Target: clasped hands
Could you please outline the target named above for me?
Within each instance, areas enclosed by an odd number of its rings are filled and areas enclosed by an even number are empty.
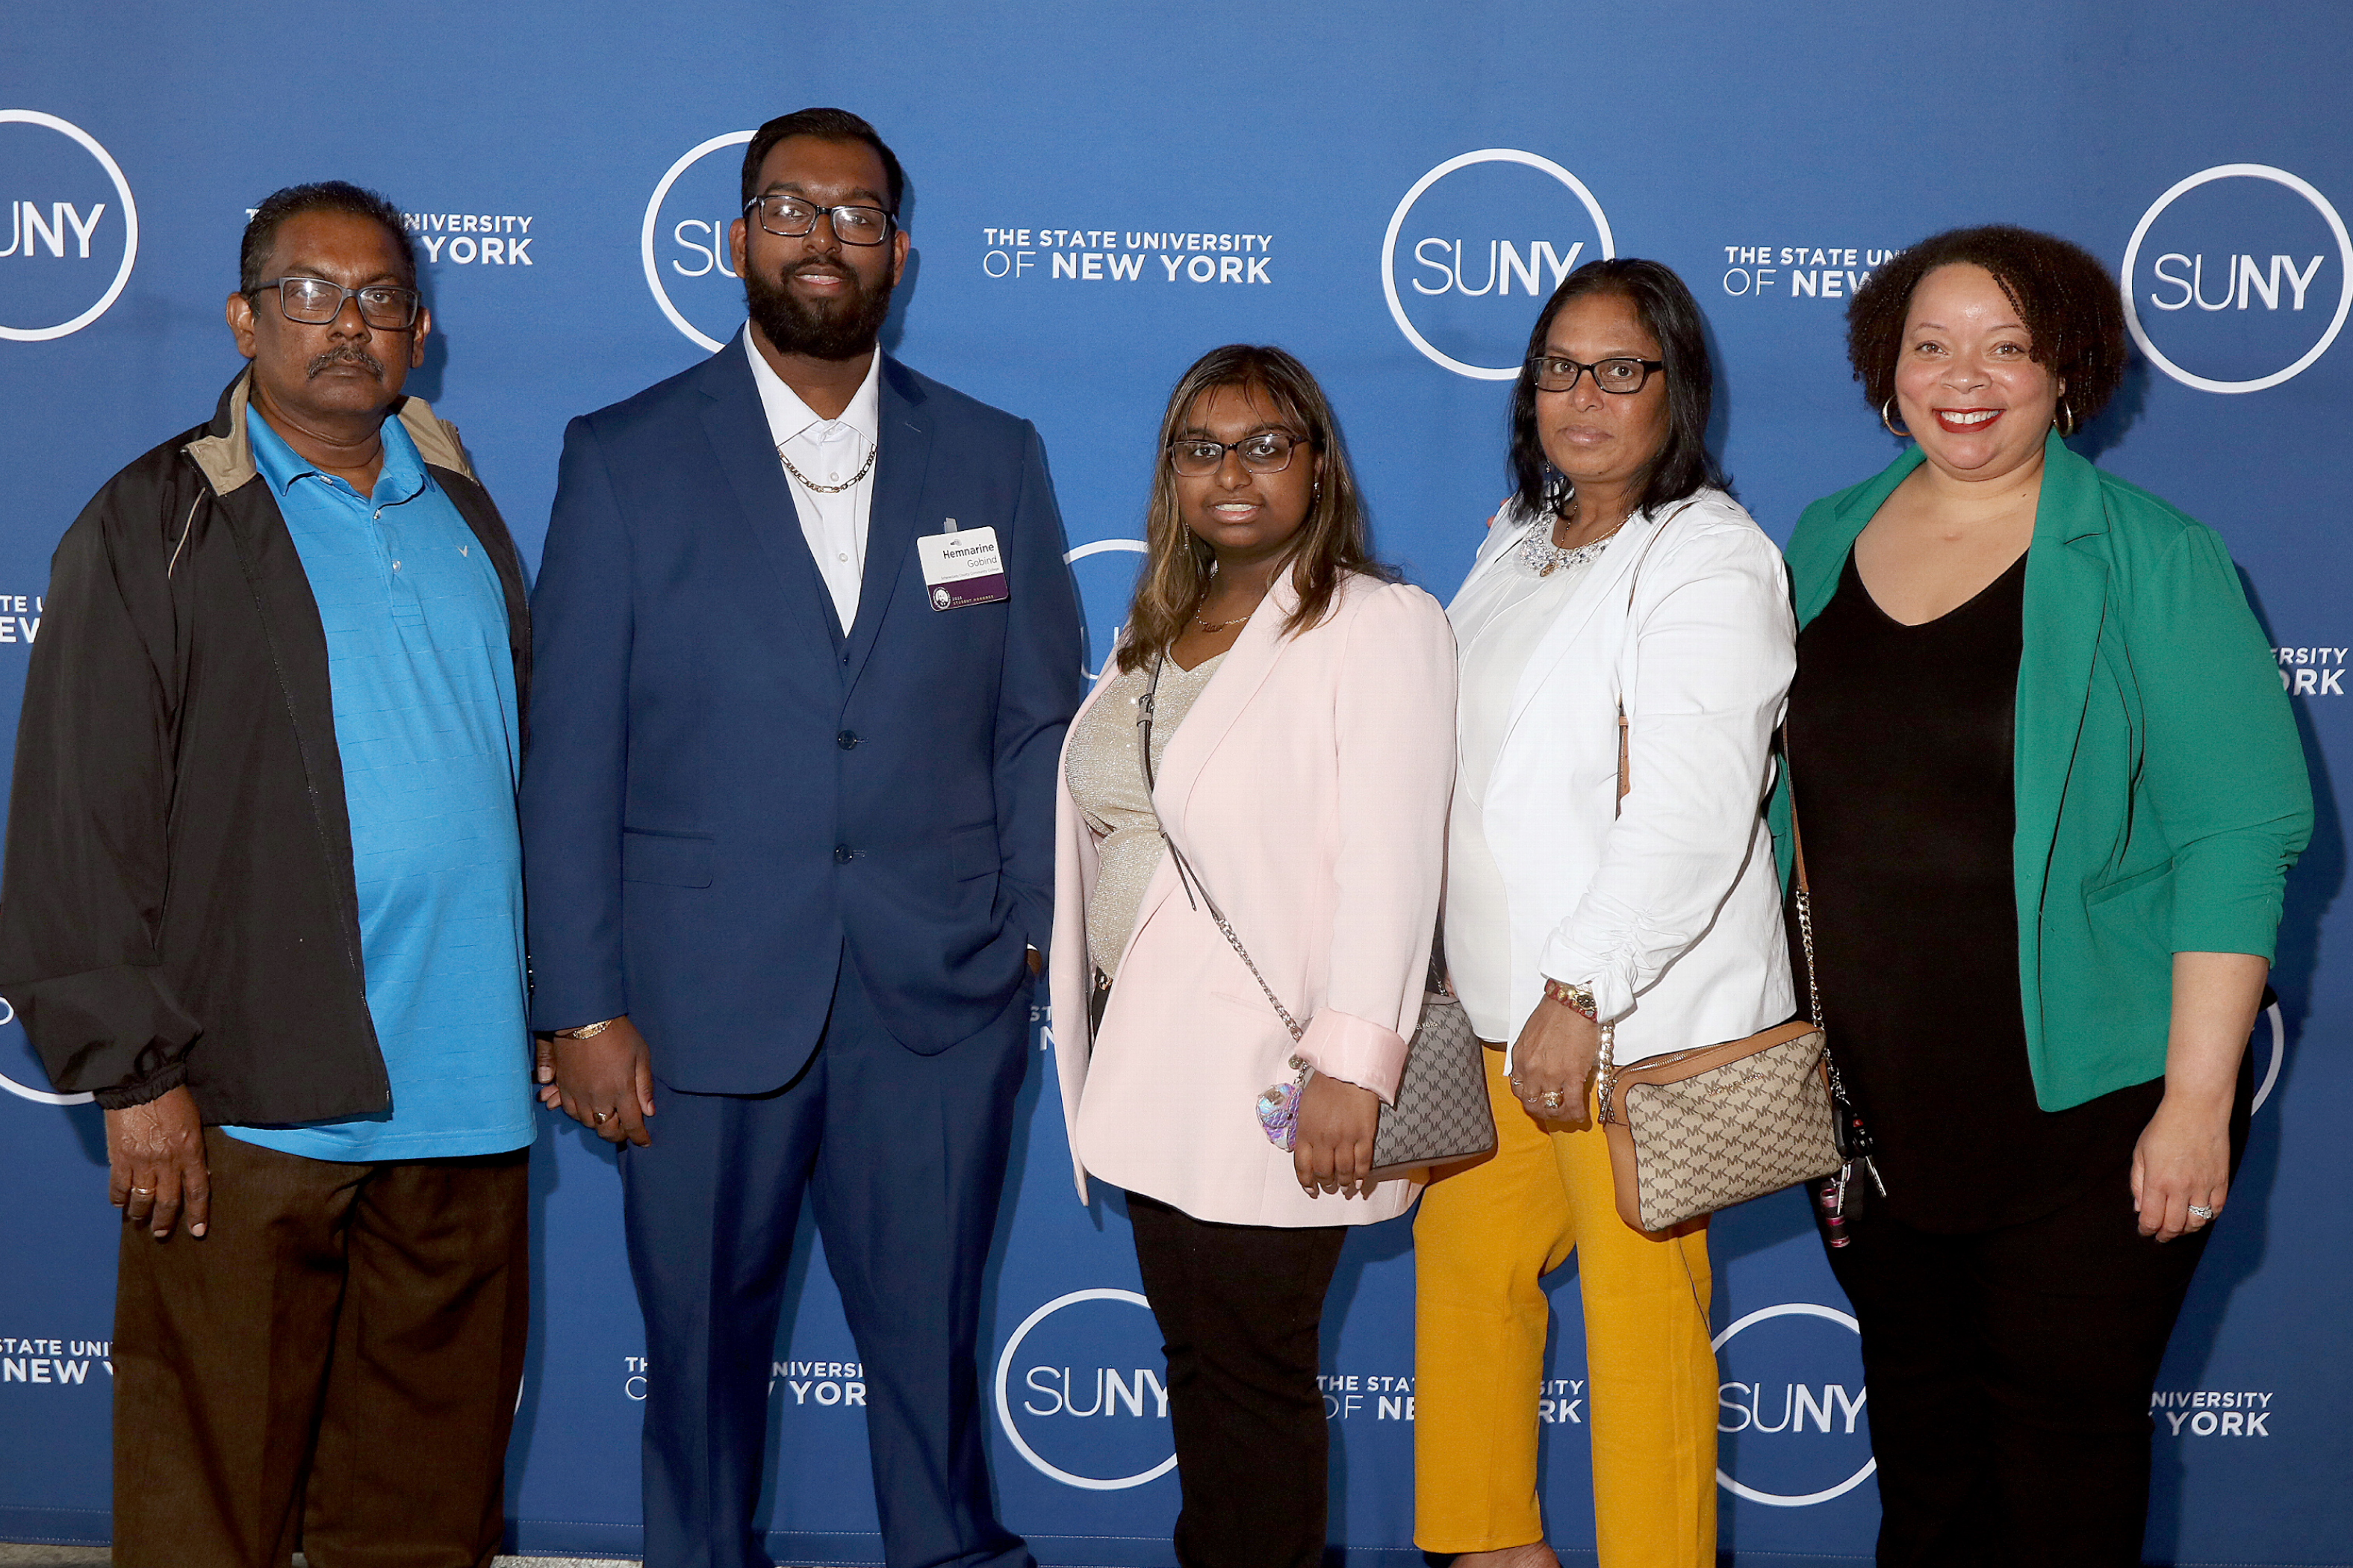
[[[656,1112],[649,1044],[627,1016],[621,1016],[589,1039],[542,1035],[535,1038],[535,1078],[542,1104],[563,1111],[608,1142],[649,1146],[651,1139],[644,1122]]]

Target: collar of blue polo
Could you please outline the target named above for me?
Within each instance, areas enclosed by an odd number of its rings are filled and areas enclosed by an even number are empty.
[[[297,483],[310,478],[356,497],[358,492],[349,482],[303,459],[269,424],[258,410],[248,408],[248,438],[257,468],[278,498],[284,499]],[[425,489],[427,478],[419,452],[398,418],[386,417],[382,426],[383,465],[369,501],[376,510],[411,500]]]

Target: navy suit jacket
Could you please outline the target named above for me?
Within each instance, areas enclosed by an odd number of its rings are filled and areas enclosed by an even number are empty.
[[[1045,455],[1034,427],[884,359],[879,381],[878,452],[858,619],[846,637],[807,545],[739,336],[709,360],[628,400],[572,421],[534,598],[534,733],[522,793],[535,1027],[553,1030],[627,1014],[650,1041],[656,1073],[671,1087],[704,1092],[762,1093],[791,1080],[818,1044],[841,963],[855,963],[887,1027],[909,1050],[934,1055],[988,1027],[1024,987],[1027,945],[1047,946],[1051,925],[1054,768],[1082,682],[1080,619]],[[914,538],[954,518],[960,529],[995,528],[1011,584],[1008,601],[937,612],[927,599]]]

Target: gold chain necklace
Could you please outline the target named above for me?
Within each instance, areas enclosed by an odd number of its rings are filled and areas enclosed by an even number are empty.
[[[786,454],[784,445],[780,443],[777,447],[777,458],[791,478],[814,493],[822,494],[837,494],[849,489],[866,478],[873,467],[880,446],[871,446],[862,466],[849,480],[832,485],[820,485],[802,474]]]

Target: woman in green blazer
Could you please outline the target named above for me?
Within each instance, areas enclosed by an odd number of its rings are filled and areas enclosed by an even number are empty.
[[[1773,809],[1783,828],[1795,785],[1827,1021],[1839,1062],[1876,1144],[1873,1179],[1826,1184],[1816,1195],[1832,1266],[1859,1314],[1883,1507],[1880,1563],[2137,1564],[2147,1502],[2150,1394],[2169,1332],[2242,1147],[2250,1086],[2244,1053],[2274,950],[2285,873],[2311,832],[2310,785],[2273,657],[2219,537],[2159,500],[2093,467],[2062,442],[2115,391],[2126,357],[2121,300],[2100,262],[2067,242],[2013,227],[1940,234],[1899,255],[1856,294],[1849,313],[1849,357],[1889,431],[1915,443],[1879,476],[1809,507],[1787,548],[1801,636],[1788,722],[1789,773]]]

